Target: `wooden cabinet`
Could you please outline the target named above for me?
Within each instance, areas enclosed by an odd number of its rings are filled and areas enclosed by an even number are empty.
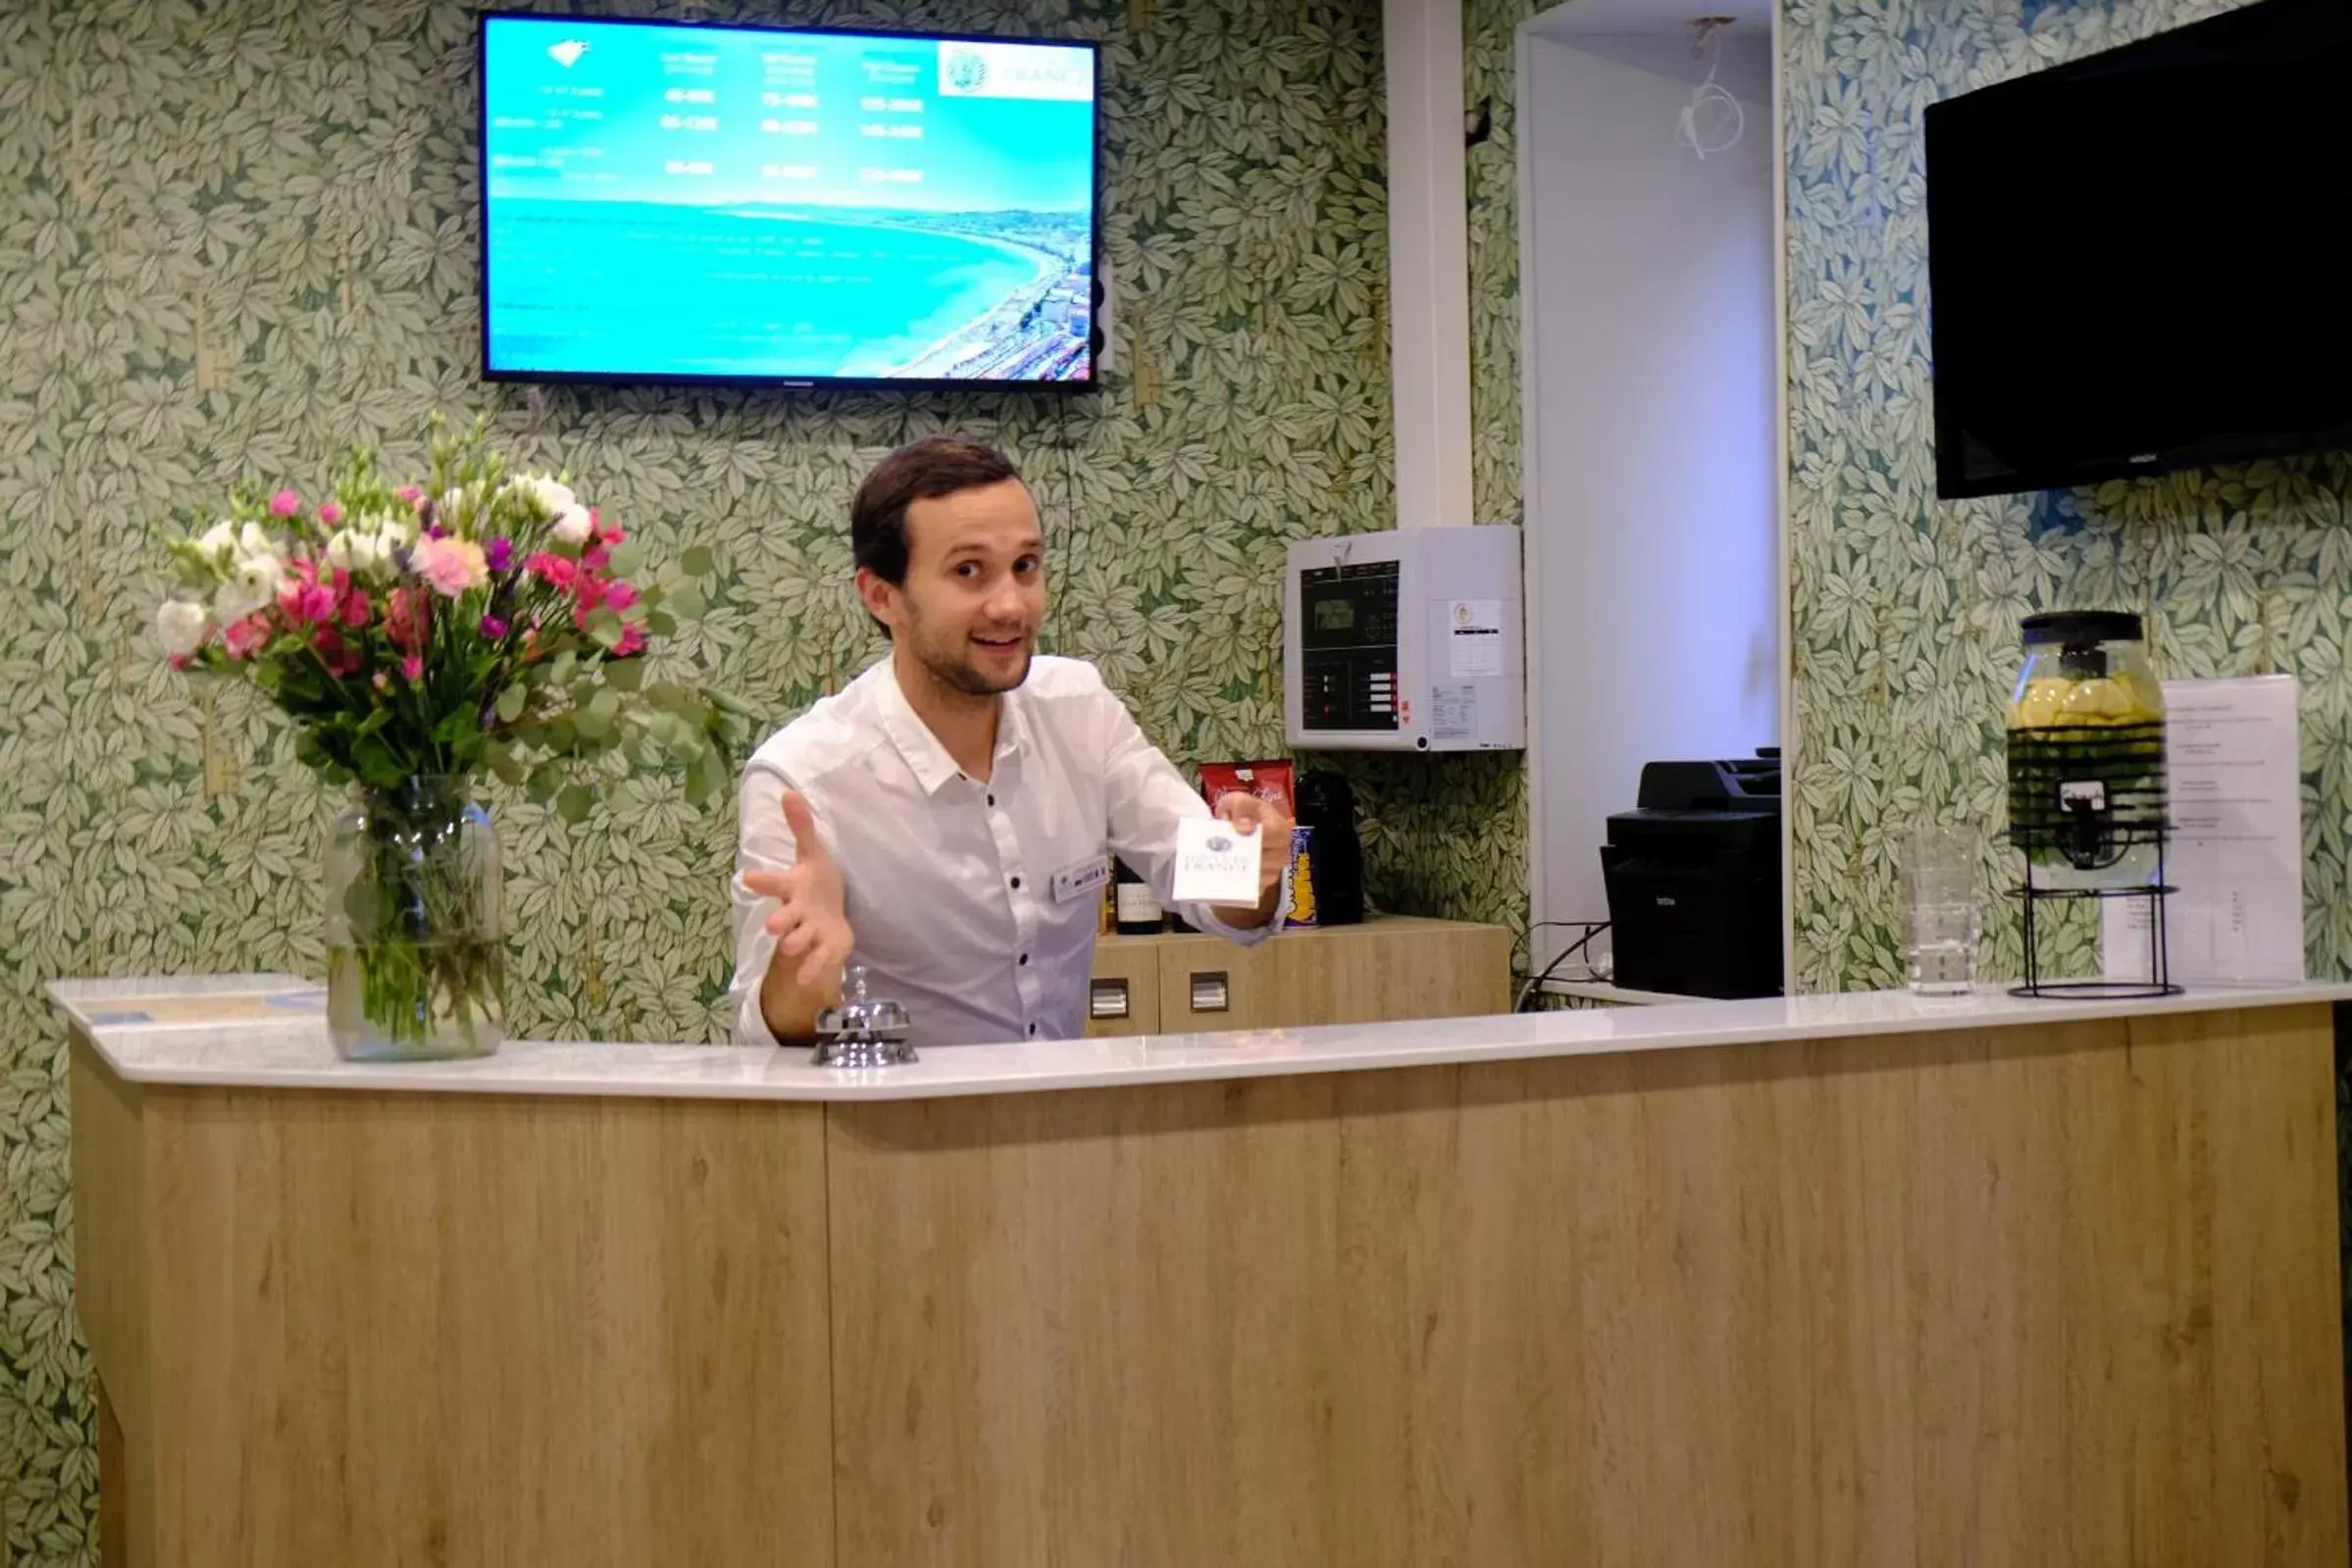
[[[1156,1034],[1161,1032],[1161,946],[1166,937],[1108,935],[1098,938],[1090,996],[1089,1035],[1110,1037]]]
[[[1098,944],[1095,972],[1099,995],[1109,996],[1106,986],[1124,987],[1127,1017],[1094,1017],[1089,1031],[1097,1036],[1298,1027],[1503,1013],[1508,1009],[1510,935],[1502,927],[1385,915],[1356,926],[1285,932],[1254,947],[1243,947],[1209,936],[1105,936]]]

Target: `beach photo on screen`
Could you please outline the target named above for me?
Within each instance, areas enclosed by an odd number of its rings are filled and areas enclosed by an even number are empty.
[[[1096,208],[1096,56],[1092,46],[496,15],[482,21],[485,370],[494,378],[1091,384]]]

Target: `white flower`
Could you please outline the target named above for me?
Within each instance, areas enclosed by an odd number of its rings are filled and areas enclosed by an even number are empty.
[[[267,596],[253,596],[239,580],[233,578],[221,585],[215,595],[214,610],[221,624],[227,626],[242,619],[268,602]]]
[[[157,626],[168,653],[174,656],[184,656],[192,653],[202,644],[209,626],[209,616],[204,604],[174,598],[164,603],[158,611]]]
[[[453,487],[445,492],[435,505],[435,519],[444,529],[454,530],[462,519],[470,517],[481,501],[480,485]]]
[[[369,575],[384,565],[388,558],[390,545],[386,537],[390,525],[383,531],[370,528],[345,528],[331,537],[326,548],[326,558],[331,566],[357,575]]]
[[[507,489],[528,497],[547,519],[558,519],[579,506],[578,499],[572,488],[544,474],[524,474],[508,481]]]
[[[283,579],[282,565],[273,552],[247,556],[236,564],[230,582],[222,590],[225,594],[233,588],[239,608],[233,616],[224,606],[222,613],[224,622],[234,620],[268,605],[275,597]]]
[[[234,548],[235,532],[229,522],[222,521],[214,524],[194,541],[197,547],[217,559],[224,557]]]
[[[589,538],[593,526],[589,511],[574,503],[556,515],[550,527],[550,533],[557,540],[568,545],[582,545]]]
[[[237,552],[243,558],[254,558],[266,556],[275,561],[275,545],[269,534],[256,523],[247,521],[237,538]]]

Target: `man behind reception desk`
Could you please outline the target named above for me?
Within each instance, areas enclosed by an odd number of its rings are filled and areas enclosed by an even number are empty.
[[[806,1040],[820,1010],[838,1000],[844,963],[866,966],[873,994],[904,1003],[917,1046],[1078,1037],[1083,1030],[1102,888],[1112,851],[1147,878],[1169,905],[1178,821],[1209,810],[1087,663],[1033,654],[1046,607],[1046,543],[1031,493],[1004,456],[969,439],[935,435],[893,452],[863,480],[850,508],[856,592],[891,640],[891,655],[764,741],[743,770],[733,903],[737,966],[730,994],[739,1043]],[[1260,899],[1254,908],[1185,907],[1188,920],[1238,942],[1256,941],[1275,924],[1292,824],[1277,808],[1239,792],[1221,800],[1217,815],[1260,834]]]

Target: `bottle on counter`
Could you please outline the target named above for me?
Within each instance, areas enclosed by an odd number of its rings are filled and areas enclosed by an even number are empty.
[[[1150,885],[1123,860],[1114,860],[1115,930],[1122,935],[1138,936],[1157,934],[1162,928],[1164,913]]]

